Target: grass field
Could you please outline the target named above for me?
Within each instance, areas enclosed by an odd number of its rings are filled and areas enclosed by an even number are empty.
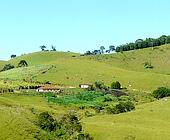
[[[169,75],[170,73],[170,51],[170,45],[163,45],[163,46],[151,48],[148,48],[139,50],[135,50],[121,53],[105,55],[91,56],[88,58],[91,60],[95,60],[100,62],[104,62],[117,67],[129,70],[136,71],[158,73]],[[151,62],[154,68],[152,69],[145,69],[144,67],[144,63],[147,62]]]
[[[80,57],[79,54],[72,53],[54,52],[38,52],[21,56],[11,60],[7,62],[15,65],[22,59],[26,60],[30,66],[26,68],[19,68],[3,72],[0,73],[0,78],[3,79],[19,80],[38,81],[42,82],[49,81],[52,83],[61,85],[78,87],[79,84],[84,83],[93,83],[98,80],[103,80],[108,86],[113,81],[120,81],[124,87],[126,87],[131,90],[141,90],[149,92],[161,86],[170,86],[170,77],[169,73],[170,65],[170,49],[170,45],[164,45],[166,46],[157,47],[153,50],[150,48],[139,50],[132,51],[128,52],[115,54],[94,56],[88,56]],[[144,62],[151,60],[154,67],[153,69],[144,69]]]
[[[136,110],[128,113],[111,116],[110,115],[102,116],[97,116],[90,118],[84,119],[84,125],[87,130],[93,134],[96,139],[99,140],[104,140],[102,139],[109,140],[115,139],[118,140],[162,140],[160,139],[168,140],[170,136],[169,132],[170,128],[170,120],[169,116],[170,108],[169,109],[170,102],[170,98],[165,99],[155,102],[138,106]]]
[[[92,117],[83,117],[82,122],[85,130],[89,132],[96,140],[110,140],[114,139],[119,140],[168,140],[170,136],[169,132],[170,130],[170,98],[167,98],[157,101],[148,94],[158,87],[163,86],[170,87],[170,45],[163,45],[165,46],[155,47],[152,51],[152,48],[137,50],[121,53],[105,55],[89,56],[81,56],[76,53],[52,52],[39,52],[28,54],[6,61],[0,61],[0,68],[2,69],[3,65],[10,63],[16,66],[19,61],[23,59],[27,61],[29,66],[22,68],[17,68],[3,72],[0,72],[0,87],[17,87],[21,85],[28,85],[38,81],[43,83],[47,81],[57,85],[78,87],[79,84],[84,83],[93,83],[98,80],[104,81],[109,86],[112,81],[118,81],[131,92],[133,91],[137,103],[136,110],[130,112],[117,115],[101,115],[97,114]],[[73,108],[69,107],[48,103],[47,98],[31,92],[18,92],[14,94],[4,94],[0,95],[0,121],[1,119],[0,128],[0,140],[24,140],[22,139],[30,140],[35,139],[34,137],[40,130],[35,123],[37,119],[37,116],[40,112],[47,111],[51,113],[55,116],[67,112]],[[151,62],[154,67],[153,69],[144,69],[144,62]],[[82,110],[76,109],[81,118],[86,110]],[[65,90],[65,93],[70,93],[75,92],[70,90]]]
[[[170,128],[170,120],[169,116],[170,108],[169,109],[170,103],[170,98],[166,98],[161,100],[150,103],[137,106],[135,111],[130,112],[117,115],[98,115],[91,117],[86,118],[85,116],[82,120],[83,125],[85,130],[89,132],[96,140],[110,140],[114,139],[119,140],[148,140],[146,139],[153,140],[159,140],[161,139],[168,140],[170,136],[169,132]],[[37,114],[43,111],[48,111],[54,114],[60,114],[68,111],[71,108],[65,108],[64,106],[60,106],[52,104],[48,104],[46,98],[37,95],[31,94],[5,94],[0,96],[0,121],[1,119],[0,128],[1,133],[0,138],[1,140],[14,139],[20,140],[25,139],[29,140],[34,139],[34,135],[39,129],[34,122],[36,119],[36,114]]]

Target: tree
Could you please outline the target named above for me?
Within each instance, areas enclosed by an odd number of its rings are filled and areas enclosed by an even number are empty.
[[[102,54],[101,53],[101,51],[99,50],[95,50],[91,53],[94,55]]]
[[[111,85],[111,89],[121,89],[121,85],[120,82],[116,81],[117,82],[112,82]]]
[[[86,52],[84,55],[91,55],[92,54],[89,50],[87,51]]]
[[[10,64],[7,64],[3,67],[2,71],[10,70],[11,69],[16,68],[14,66]]]
[[[101,53],[104,53],[105,47],[103,46],[100,47]]]
[[[50,131],[50,132],[54,130],[56,123],[55,125],[55,121],[51,115],[50,116],[48,112],[43,112],[39,114],[38,119],[38,124],[43,130]]]
[[[167,36],[166,39],[165,43],[168,44],[170,43],[170,36]]]
[[[154,39],[153,42],[153,46],[160,46],[161,44],[159,40],[160,39]]]
[[[21,60],[18,64],[18,67],[27,67],[28,65],[28,64],[25,60]]]
[[[94,83],[96,88],[98,89],[102,89],[106,90],[108,87],[105,86],[104,82],[100,81],[97,81]]]
[[[12,54],[11,57],[11,59],[16,57],[16,55]]]
[[[110,45],[109,48],[110,51],[115,51],[115,46],[114,45]]]
[[[167,36],[166,35],[162,35],[159,39],[161,45],[164,45],[166,41]]]
[[[56,51],[56,47],[52,45],[52,47],[51,45],[52,51]]]
[[[139,49],[143,48],[143,40],[141,39],[137,39],[135,42],[135,49]]]
[[[45,51],[46,47],[47,46],[43,45],[39,47],[42,49],[40,50]]]
[[[109,53],[110,53],[110,50],[107,50],[104,52]]]

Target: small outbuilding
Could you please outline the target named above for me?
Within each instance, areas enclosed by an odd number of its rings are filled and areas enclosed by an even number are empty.
[[[80,84],[79,87],[83,89],[88,89],[89,88],[93,86],[89,84]]]
[[[51,86],[45,87],[46,86],[42,87],[41,87],[36,90],[37,92],[41,93],[45,93],[50,92],[59,93],[60,92],[60,88]]]

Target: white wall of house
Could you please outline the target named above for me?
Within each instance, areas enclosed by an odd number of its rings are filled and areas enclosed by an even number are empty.
[[[84,89],[89,88],[89,85],[81,85],[80,87]]]

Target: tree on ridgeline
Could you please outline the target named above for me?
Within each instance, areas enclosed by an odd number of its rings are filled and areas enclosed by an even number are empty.
[[[115,51],[115,46],[114,45],[110,45],[109,48],[110,51]]]
[[[168,44],[170,44],[170,36],[167,36],[166,39],[165,43]]]
[[[16,55],[12,54],[11,57],[11,59],[16,57]]]
[[[52,45],[51,47],[52,51],[56,51],[56,47]]]
[[[134,42],[136,43],[129,43],[117,46],[115,51],[118,52],[128,51],[131,50],[140,49],[152,47],[153,50],[153,47],[162,45],[166,44],[170,44],[170,36],[162,35],[161,37],[157,38],[146,38],[145,40],[141,39],[138,39]]]
[[[42,49],[40,50],[45,51],[46,47],[47,46],[43,45],[39,47]]]
[[[159,37],[160,44],[163,45],[167,42],[166,41],[167,36],[165,35],[161,35],[163,36]]]
[[[100,48],[102,55],[104,52],[105,48],[106,47],[102,46]]]

